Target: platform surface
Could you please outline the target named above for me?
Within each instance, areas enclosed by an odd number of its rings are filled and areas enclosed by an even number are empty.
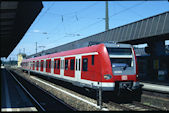
[[[169,83],[155,82],[153,82],[149,81],[151,82],[146,81],[142,81],[139,83],[143,85],[143,87],[141,88],[148,90],[160,92],[165,93],[169,93]]]
[[[1,79],[1,111],[37,111],[37,110],[32,103],[28,97],[24,92],[19,85],[6,69],[3,67],[1,67],[1,75],[0,73]]]

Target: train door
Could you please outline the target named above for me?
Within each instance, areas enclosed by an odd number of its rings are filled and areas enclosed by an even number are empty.
[[[51,74],[54,74],[54,58],[51,58]]]
[[[79,56],[76,56],[75,67],[75,77],[76,81],[80,81],[81,77],[81,56],[77,55]]]
[[[40,71],[44,72],[43,71],[43,69],[44,65],[43,67],[44,61],[45,60],[41,60],[40,64],[41,62],[40,67]]]
[[[61,61],[60,61],[61,63],[60,74],[62,78],[64,75],[64,57],[61,57]]]
[[[33,63],[34,62],[30,61],[30,69],[33,70]]]
[[[60,75],[60,58],[56,58],[58,59],[54,59],[54,67],[53,65],[54,69],[54,74],[56,74]]]
[[[46,71],[47,73],[51,73],[51,59],[47,59],[49,60],[46,60]]]
[[[33,70],[35,70],[35,61],[33,61]]]
[[[37,61],[36,64],[36,70],[39,71],[39,61]]]
[[[43,68],[44,72],[46,72],[46,60],[47,62],[46,58],[44,61]]]

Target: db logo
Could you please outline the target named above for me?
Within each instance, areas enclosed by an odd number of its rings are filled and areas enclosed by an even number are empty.
[[[123,75],[121,79],[123,80],[127,80],[128,79],[126,75]]]

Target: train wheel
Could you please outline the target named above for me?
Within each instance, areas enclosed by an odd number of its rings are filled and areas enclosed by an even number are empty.
[[[133,100],[134,98],[134,101],[136,101],[140,102],[141,101],[142,89],[141,87],[139,88],[138,89],[134,91],[133,98],[134,96]]]

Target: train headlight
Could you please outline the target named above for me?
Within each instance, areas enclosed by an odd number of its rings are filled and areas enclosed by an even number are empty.
[[[136,80],[139,81],[139,77],[137,73],[136,78]]]
[[[136,77],[138,78],[139,77],[137,73]]]
[[[107,75],[104,75],[104,79],[108,80],[112,78],[113,77],[109,74],[105,74]]]

